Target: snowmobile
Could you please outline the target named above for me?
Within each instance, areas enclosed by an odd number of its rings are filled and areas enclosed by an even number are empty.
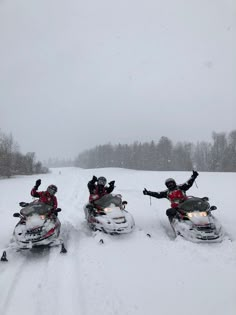
[[[125,208],[128,202],[124,201],[122,203],[122,198],[120,194],[115,195],[111,194],[107,194],[102,197],[98,200],[93,202],[93,204],[89,203],[84,206],[85,217],[87,221],[88,226],[94,231],[101,231],[105,233],[113,235],[114,234],[121,234],[130,233],[133,229],[135,225],[134,220],[132,216]]]
[[[41,202],[38,199],[30,203],[20,202],[20,205],[22,208],[19,213],[14,213],[12,217],[16,217],[20,219],[14,228],[12,241],[9,248],[17,250],[27,250],[36,249],[61,245],[61,252],[65,254],[66,250],[63,241],[59,238],[60,232],[61,223],[56,214],[62,210],[60,209],[53,210],[51,206]],[[7,261],[6,251],[4,251],[1,258],[1,261]]]
[[[188,199],[181,203],[178,207],[177,212],[174,218],[170,222],[176,236],[180,235],[185,239],[194,242],[222,242],[224,234],[222,228],[222,227],[215,217],[210,213],[218,208],[215,206],[210,206],[208,197],[199,198],[197,197],[189,196]]]

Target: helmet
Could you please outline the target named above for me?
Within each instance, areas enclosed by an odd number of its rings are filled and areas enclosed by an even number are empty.
[[[97,181],[98,185],[105,186],[107,182],[106,178],[104,177],[99,177]]]
[[[57,191],[57,187],[54,185],[49,185],[47,188],[47,192],[51,195],[55,195]]]
[[[172,178],[168,178],[167,180],[166,178],[165,184],[168,189],[173,189],[177,186],[175,180]]]

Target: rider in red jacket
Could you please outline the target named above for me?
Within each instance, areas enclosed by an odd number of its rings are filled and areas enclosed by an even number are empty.
[[[167,198],[171,203],[171,208],[166,210],[166,214],[168,217],[170,221],[171,221],[176,214],[177,213],[178,205],[182,202],[187,199],[186,192],[189,188],[191,188],[196,178],[199,174],[195,171],[193,171],[193,173],[189,180],[183,184],[177,185],[174,179],[172,178],[168,178],[165,182],[165,184],[167,188],[167,190],[159,192],[157,192],[147,191],[145,187],[142,194],[147,195],[160,199],[163,198]]]
[[[31,193],[32,196],[35,197],[39,198],[40,201],[47,204],[52,206],[54,210],[57,209],[57,205],[58,205],[57,199],[55,195],[57,191],[57,187],[54,185],[50,185],[48,186],[46,191],[42,191],[38,192],[37,190],[41,183],[41,179],[38,179],[36,182],[34,187],[32,188]]]
[[[88,187],[90,194],[89,198],[89,202],[92,203],[97,200],[99,199],[103,196],[110,193],[114,190],[115,186],[114,185],[115,181],[113,181],[109,182],[109,186],[110,187],[106,186],[107,181],[105,177],[101,177],[97,178],[96,176],[93,176],[92,180],[88,182]]]

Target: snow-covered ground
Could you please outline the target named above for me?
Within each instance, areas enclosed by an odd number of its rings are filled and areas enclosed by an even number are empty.
[[[210,315],[236,315],[236,218],[235,193],[236,173],[200,173],[196,184],[189,191],[189,195],[209,196],[212,205],[216,205],[218,209],[214,213],[230,236],[231,241],[227,240],[219,244],[194,244],[179,238],[173,239],[165,211],[169,205],[168,200],[151,198],[142,194],[143,187],[155,191],[164,189],[164,180],[168,177],[173,177],[181,184],[190,177],[191,172],[165,172],[137,171],[113,168],[105,169],[86,170],[74,168],[64,168],[60,169],[52,169],[50,174],[38,176],[24,176],[0,180],[0,250],[9,243],[17,219],[11,215],[21,208],[17,205],[21,201],[31,201],[30,191],[36,179],[42,178],[41,190],[45,189],[51,183],[58,185],[58,202],[63,211],[59,214],[62,224],[62,233],[68,250],[67,254],[59,254],[60,248],[54,248],[42,255],[34,253],[8,253],[9,262],[0,264],[0,315],[44,315],[48,314],[65,315],[170,315]],[[87,183],[93,175],[107,177],[108,181],[115,180],[116,187],[114,192],[121,193],[124,199],[128,201],[127,210],[135,217],[136,229],[130,235],[114,236],[105,236],[105,244],[99,244],[97,237],[87,228],[84,217],[83,206],[87,201],[88,197]],[[145,233],[149,233],[153,236],[149,239]]]

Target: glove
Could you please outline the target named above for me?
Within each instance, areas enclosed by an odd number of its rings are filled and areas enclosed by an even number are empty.
[[[109,183],[110,186],[114,186],[115,181],[114,180],[110,182]]]
[[[146,188],[144,188],[143,193],[144,195],[148,195],[148,190],[147,192]]]
[[[35,184],[35,189],[39,189],[38,188],[41,184],[41,179],[38,179]]]
[[[196,171],[194,169],[193,172],[192,176],[195,178],[200,174]]]
[[[51,209],[48,214],[48,216],[49,216],[53,215],[57,217],[58,216],[58,212],[61,212],[61,208],[57,208],[55,209]]]
[[[97,177],[95,176],[93,176],[92,181],[95,182],[97,181]]]

